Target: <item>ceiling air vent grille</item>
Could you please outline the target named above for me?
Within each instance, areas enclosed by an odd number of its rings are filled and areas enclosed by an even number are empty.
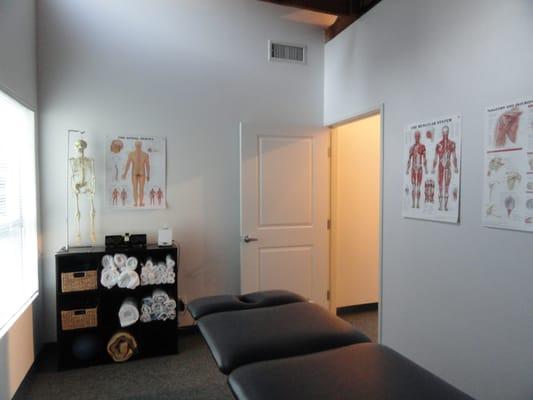
[[[279,61],[302,64],[306,64],[306,47],[298,45],[269,41],[269,61]]]

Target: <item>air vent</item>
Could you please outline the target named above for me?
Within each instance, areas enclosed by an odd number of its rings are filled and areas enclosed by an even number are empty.
[[[269,61],[279,61],[302,64],[305,64],[307,56],[306,53],[306,46],[303,46],[285,43],[275,42],[269,41]]]

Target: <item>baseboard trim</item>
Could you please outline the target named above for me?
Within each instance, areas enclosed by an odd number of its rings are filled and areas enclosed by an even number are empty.
[[[198,334],[199,332],[199,330],[198,325],[194,324],[195,325],[189,325],[181,327],[178,328],[179,335],[189,335]]]
[[[379,307],[379,303],[369,303],[367,304],[348,306],[337,308],[336,312],[337,316],[343,315],[343,314],[360,312],[369,311],[377,311]]]

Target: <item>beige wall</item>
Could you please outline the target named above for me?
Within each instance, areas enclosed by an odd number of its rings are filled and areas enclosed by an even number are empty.
[[[380,197],[380,116],[376,115],[341,126],[333,131],[332,152],[332,209],[332,263],[335,277],[334,300],[336,307],[341,307],[379,302],[379,219]]]
[[[0,400],[8,400],[12,398],[18,388],[32,365],[34,358],[33,323],[33,311],[31,305],[18,319],[5,336],[0,339],[0,359],[1,363],[0,370]]]

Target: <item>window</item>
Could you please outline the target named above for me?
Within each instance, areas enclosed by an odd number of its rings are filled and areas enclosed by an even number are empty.
[[[35,134],[35,119],[34,112],[0,91],[0,285],[0,336],[1,338],[36,296],[38,292],[38,261],[37,228],[36,171]]]

